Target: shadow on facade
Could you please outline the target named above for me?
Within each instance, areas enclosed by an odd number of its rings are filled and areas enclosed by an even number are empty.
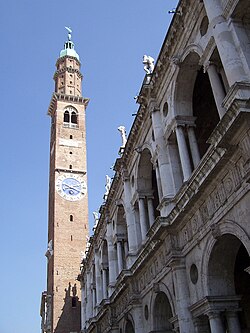
[[[60,333],[79,332],[81,328],[81,323],[80,319],[81,311],[81,301],[80,301],[78,296],[77,295],[77,288],[75,283],[73,287],[72,287],[70,282],[68,286],[65,290],[64,304],[60,318],[58,320],[56,328],[54,330],[55,333]]]

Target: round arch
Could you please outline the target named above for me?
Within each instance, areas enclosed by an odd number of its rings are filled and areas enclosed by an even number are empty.
[[[135,327],[133,318],[131,314],[129,313],[125,315],[124,321],[122,327],[123,327],[122,332],[127,333],[135,333]]]
[[[154,310],[155,306],[157,303],[157,296],[160,294],[164,294],[166,298],[167,302],[164,304],[167,305],[167,312],[169,315],[168,319],[174,316],[175,312],[174,299],[169,289],[165,284],[161,282],[157,286],[157,292],[153,290],[150,298],[149,309],[149,316],[151,325],[151,329],[153,330],[157,329],[155,327],[155,317]]]
[[[192,49],[190,50],[186,50],[182,56],[180,60],[181,61],[175,85],[174,100],[174,107],[176,115],[187,116],[193,116],[193,93],[195,82],[197,76],[197,72],[201,66],[199,65],[200,57],[198,53]]]
[[[242,309],[237,315],[239,320],[239,324],[242,330],[246,331],[250,330],[250,276],[248,271],[250,266],[249,245],[249,238],[245,233],[240,226],[235,223],[236,232],[232,230],[232,221],[226,222],[227,226],[221,224],[217,231],[217,237],[213,240],[210,239],[205,250],[205,269],[205,279],[206,296],[223,298],[229,301],[235,302],[235,297],[238,297],[238,309]]]
[[[224,220],[217,224],[218,233],[221,236],[228,234],[229,234],[236,237],[244,246],[250,257],[250,239],[246,232],[245,231],[237,222],[230,220]],[[201,275],[203,283],[204,294],[207,295],[209,294],[208,285],[208,265],[211,254],[215,244],[218,241],[210,234],[203,252],[204,254],[202,258],[201,267]]]

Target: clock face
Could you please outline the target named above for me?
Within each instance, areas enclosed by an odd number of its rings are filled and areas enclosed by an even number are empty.
[[[61,175],[57,178],[56,183],[56,187],[58,194],[67,200],[74,201],[80,200],[86,193],[87,188],[85,182],[80,175]]]

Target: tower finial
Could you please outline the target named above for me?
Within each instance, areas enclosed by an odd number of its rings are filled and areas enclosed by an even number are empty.
[[[64,48],[60,53],[60,57],[68,56],[72,56],[77,58],[79,62],[79,55],[77,53],[74,49],[74,44],[72,40],[72,29],[70,27],[66,27],[65,25],[65,28],[68,32],[68,39],[64,44]]]
[[[72,38],[71,32],[72,34],[72,29],[69,27],[65,27],[65,28],[68,32],[68,41],[71,41],[71,36]]]

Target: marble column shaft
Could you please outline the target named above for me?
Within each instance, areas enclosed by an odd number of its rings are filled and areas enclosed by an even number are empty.
[[[227,310],[226,315],[229,331],[229,333],[241,333],[240,323],[239,322],[238,313],[233,311],[228,311]]]
[[[218,50],[220,57],[222,63],[228,80],[229,86],[232,86],[235,82],[248,81],[249,78],[244,69],[243,64],[236,46],[232,33],[229,28],[228,24],[223,16],[223,10],[221,4],[221,0],[203,0],[204,5],[206,10],[210,25],[213,29],[213,34]]]
[[[86,296],[87,300],[86,305],[86,320],[87,320],[92,317],[92,305],[91,288],[91,272],[87,272],[86,290]]]
[[[146,215],[146,210],[145,205],[144,198],[139,198],[139,208],[140,222],[142,238],[142,241],[145,241],[147,232],[147,228]]]
[[[99,260],[97,251],[96,250],[95,257],[95,265],[96,283],[96,291],[97,305],[100,304],[100,303],[102,299],[102,283],[100,269]]]
[[[147,198],[148,208],[148,212],[149,222],[150,226],[152,226],[154,222],[155,218],[154,211],[153,200],[154,199],[149,197]]]
[[[107,297],[107,268],[103,268],[102,271],[102,281],[103,295],[103,299],[106,299]]]
[[[158,148],[158,164],[160,176],[161,186],[162,193],[163,197],[173,197],[174,193],[174,188],[171,175],[171,169],[169,161],[166,152],[167,151],[164,136],[160,111],[157,107],[152,112],[152,125],[153,127],[156,144]]]
[[[124,183],[124,206],[126,218],[128,237],[128,241],[129,253],[135,253],[137,249],[138,245],[135,218],[130,200],[131,200],[131,193],[130,182],[129,180],[125,178]]]
[[[223,108],[222,103],[225,97],[225,92],[221,81],[215,65],[211,63],[209,63],[206,69],[207,69],[208,74],[212,89],[216,105],[219,115],[220,119],[223,117],[226,111],[224,107]]]
[[[214,313],[209,313],[209,321],[210,325],[211,333],[225,333],[224,327],[220,313],[216,312]]]
[[[192,158],[194,167],[197,167],[200,161],[200,156],[199,149],[196,138],[194,128],[193,126],[189,126],[187,129],[188,136],[190,149],[191,151]]]
[[[176,294],[176,302],[178,319],[179,325],[180,333],[187,333],[194,332],[193,320],[191,314],[189,310],[190,302],[190,297],[187,278],[186,272],[186,268],[184,263],[177,258],[171,265],[173,271]]]
[[[122,249],[122,245],[121,241],[118,241],[117,244],[117,249],[118,265],[118,273],[119,275],[122,270],[123,268],[123,260]]]
[[[176,135],[177,139],[178,147],[181,163],[183,174],[184,179],[183,180],[184,182],[188,180],[192,172],[190,161],[190,159],[188,150],[185,138],[184,130],[182,126],[177,126],[176,129]]]
[[[110,288],[115,285],[117,274],[116,270],[117,262],[117,257],[113,242],[112,229],[112,224],[110,220],[107,224],[107,235],[108,253],[109,271],[109,282]],[[112,289],[108,292],[111,293]]]

